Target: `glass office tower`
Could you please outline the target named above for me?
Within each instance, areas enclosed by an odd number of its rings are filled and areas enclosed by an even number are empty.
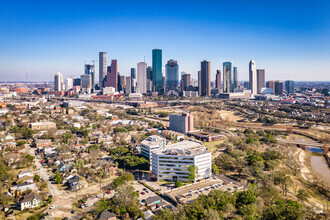
[[[166,77],[166,89],[167,91],[172,90],[176,90],[178,89],[179,81],[179,67],[176,61],[172,59],[168,61],[165,67]]]
[[[229,93],[234,91],[233,84],[233,66],[232,62],[224,62],[223,65],[223,92],[225,93]]]
[[[162,69],[162,50],[160,49],[155,49],[153,50],[152,51],[152,63],[153,87],[153,91],[157,91],[160,95],[161,94],[163,93],[163,89],[162,84],[163,86]]]

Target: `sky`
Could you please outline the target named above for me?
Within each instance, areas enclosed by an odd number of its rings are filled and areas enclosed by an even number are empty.
[[[178,61],[180,72],[184,71],[196,78],[202,60],[211,61],[211,79],[215,80],[216,69],[222,69],[222,62],[231,61],[238,69],[238,77],[240,81],[248,80],[248,64],[251,59],[255,60],[257,68],[265,69],[267,80],[326,81],[330,81],[330,0],[262,0],[190,1],[145,1],[141,0],[129,1],[111,1],[60,0],[52,1],[0,0],[0,81],[26,81],[26,72],[28,72],[28,81],[53,81],[55,72],[60,72],[66,77],[78,77],[84,73],[84,64],[98,59],[98,52],[103,51],[108,52],[108,65],[111,59],[117,59],[119,74],[128,76],[132,67],[136,67],[138,62],[145,61],[151,66],[152,62],[152,49],[158,48],[163,50],[163,67],[170,58]],[[98,61],[96,61],[96,81],[98,81]]]

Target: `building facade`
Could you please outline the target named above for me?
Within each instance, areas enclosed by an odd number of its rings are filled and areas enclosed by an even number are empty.
[[[251,90],[251,94],[254,95],[258,94],[257,93],[257,80],[256,65],[254,60],[251,60],[249,63],[249,85],[250,85],[249,89]]]
[[[288,94],[294,94],[295,93],[294,90],[294,81],[290,80],[286,80],[288,81],[285,81],[285,89]]]
[[[63,77],[61,73],[59,72],[55,74],[54,77],[54,91],[62,91],[63,89]]]
[[[161,150],[165,149],[166,145],[166,138],[156,135],[151,135],[141,142],[141,155],[148,159],[150,163],[150,171],[152,168],[152,154],[154,151]]]
[[[181,115],[177,114],[171,114],[170,117],[170,130],[182,133],[187,133],[194,130],[194,123],[193,116],[187,113],[182,113]]]
[[[233,67],[233,87],[234,91],[239,85],[238,80],[238,71],[237,67]]]
[[[196,180],[210,178],[211,176],[211,160],[211,153],[207,151],[207,148],[198,142],[192,141],[184,141],[175,144],[169,145],[168,144],[164,150],[153,151],[152,156],[152,172],[157,176],[157,181],[162,180],[168,180],[174,182],[179,180],[182,181]],[[190,179],[190,174],[189,167],[195,167],[197,171],[195,179]]]
[[[283,81],[275,81],[275,94],[280,96],[283,95]]]
[[[95,66],[90,64],[85,64],[85,75],[90,75],[91,77],[91,88],[92,92],[94,92],[95,86]]]
[[[261,93],[261,89],[264,88],[265,88],[265,70],[263,69],[257,69],[257,93],[259,94]]]
[[[216,73],[215,88],[219,90],[220,92],[221,88],[221,70],[217,70]]]
[[[232,62],[224,62],[223,65],[223,92],[225,93],[229,93],[234,91],[233,86],[233,66]]]
[[[173,90],[177,90],[179,85],[179,66],[176,60],[170,59],[165,66],[166,84],[166,91]]]
[[[147,91],[147,80],[146,73],[147,63],[143,62],[139,62],[137,65],[137,77],[138,75],[137,84],[137,92],[142,93],[146,93]]]
[[[99,86],[102,91],[104,79],[106,77],[107,73],[107,52],[99,52]]]
[[[162,67],[162,50],[160,49],[155,49],[153,50],[152,51],[152,72],[153,78],[152,76],[153,86],[153,91],[155,91],[159,93],[162,93],[163,91],[163,86]]]
[[[211,94],[211,85],[210,68],[210,62],[205,60],[201,62],[201,96],[210,96]]]

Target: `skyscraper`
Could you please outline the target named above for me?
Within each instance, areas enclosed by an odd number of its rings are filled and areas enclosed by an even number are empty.
[[[71,78],[66,78],[65,81],[65,90],[67,91],[73,88],[73,79]]]
[[[273,89],[273,93],[275,93],[275,81],[274,80],[270,80],[272,81],[268,81],[266,84],[267,89],[268,88],[272,88]]]
[[[113,60],[112,59],[110,69],[108,66],[108,69],[106,79],[104,86],[105,87],[111,87],[115,88],[115,91],[118,91],[118,71],[117,60]]]
[[[249,63],[249,81],[251,93],[252,95],[256,95],[257,93],[257,80],[256,65],[254,60],[251,60]]]
[[[137,77],[138,75],[137,84],[137,89],[139,93],[146,93],[147,91],[147,79],[146,75],[147,63],[143,62],[139,62],[137,65]]]
[[[265,70],[263,69],[257,69],[257,93],[259,94],[261,93],[261,89],[264,88],[265,88]]]
[[[283,94],[283,81],[275,81],[275,94],[280,96],[281,95]]]
[[[221,70],[217,70],[216,72],[216,76],[215,85],[216,89],[221,90]]]
[[[55,74],[54,77],[54,91],[62,91],[63,85],[63,77],[61,73],[59,72]]]
[[[125,94],[130,94],[131,92],[131,87],[132,89],[131,82],[131,77],[130,76],[126,76],[126,81]]]
[[[236,89],[238,86],[238,74],[237,67],[233,67],[233,89]]]
[[[172,90],[176,90],[178,89],[179,81],[179,65],[178,65],[176,60],[170,59],[165,66],[166,82],[166,89],[167,91]]]
[[[209,96],[211,95],[211,91],[210,74],[210,62],[205,60],[201,62],[201,96]]]
[[[103,85],[103,80],[106,76],[107,74],[107,52],[99,52],[99,86],[102,91]]]
[[[88,92],[88,94],[91,90],[92,84],[92,79],[90,74],[85,74],[81,75],[81,87],[84,92]]]
[[[163,87],[162,68],[162,50],[160,49],[155,49],[153,50],[152,51],[152,72],[153,78],[152,76],[153,84],[153,91],[157,91],[158,93],[162,93],[163,91]]]
[[[90,75],[91,75],[91,91],[94,92],[95,86],[95,66],[90,64],[85,64],[85,74]]]
[[[183,91],[187,90],[188,87],[191,86],[191,74],[190,74],[184,73],[186,74],[182,74],[181,85],[181,91]]]
[[[285,88],[287,93],[290,94],[294,94],[294,81],[290,80],[286,80],[288,81],[285,81]]]
[[[202,90],[201,81],[201,72],[199,69],[198,74],[198,93],[200,97],[201,95],[201,88]]]
[[[223,65],[223,92],[225,93],[229,93],[234,91],[233,84],[233,66],[232,62],[224,62]]]
[[[153,67],[149,66],[147,68],[147,79],[151,80],[152,82],[153,78],[153,74],[152,76],[153,72],[152,74],[152,68]]]
[[[136,91],[136,70],[135,68],[131,68],[131,93],[135,93]]]
[[[131,78],[137,79],[136,78],[136,69],[135,68],[131,68]]]

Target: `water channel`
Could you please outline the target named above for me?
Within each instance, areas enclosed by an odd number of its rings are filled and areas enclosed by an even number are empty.
[[[330,183],[330,170],[327,163],[325,158],[324,158],[322,149],[318,147],[310,146],[309,145],[308,149],[311,153],[311,164],[312,172],[323,179],[325,183]]]

